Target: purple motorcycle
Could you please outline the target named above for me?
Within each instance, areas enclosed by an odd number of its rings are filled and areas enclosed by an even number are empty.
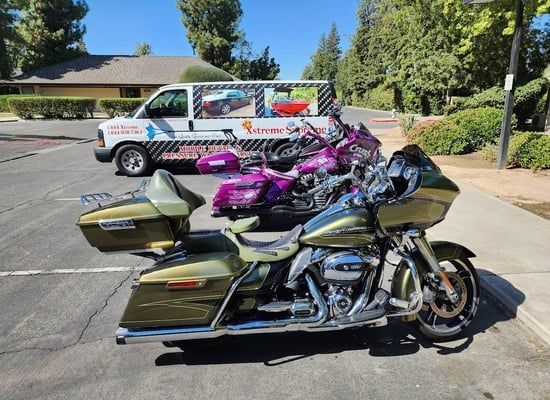
[[[277,227],[281,229],[304,222],[334,203],[343,194],[357,191],[361,185],[367,185],[364,179],[369,168],[379,160],[381,142],[371,134],[362,123],[351,128],[341,122],[338,115],[334,115],[335,119],[341,127],[344,137],[336,144],[332,144],[316,131],[312,125],[303,120],[303,130],[308,138],[316,140],[317,151],[307,159],[286,172],[270,167],[265,153],[259,153],[263,163],[256,167],[248,167],[246,173],[242,173],[240,162],[237,154],[230,152],[221,153],[201,158],[196,165],[199,171],[204,174],[220,173],[230,174],[230,178],[223,181],[218,188],[213,200],[212,217],[229,217],[233,219],[258,215],[262,226]]]

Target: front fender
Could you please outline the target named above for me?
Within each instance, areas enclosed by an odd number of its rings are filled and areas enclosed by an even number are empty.
[[[393,276],[391,288],[392,297],[405,300],[409,300],[409,296],[414,290],[414,285],[413,280],[404,260],[402,260],[398,265]],[[446,261],[458,259],[463,259],[475,257],[475,255],[472,251],[461,245],[456,243],[444,241],[432,241],[430,244],[438,261]],[[415,248],[409,254],[416,266],[419,276],[424,274],[430,272],[430,268],[422,256],[419,250]],[[415,319],[416,315],[404,316],[404,320],[409,321]]]

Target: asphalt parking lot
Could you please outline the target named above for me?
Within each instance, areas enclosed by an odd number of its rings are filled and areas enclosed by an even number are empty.
[[[102,191],[117,193],[135,188],[141,179],[116,175],[114,165],[96,163],[92,153],[93,143],[85,141],[95,137],[97,121],[41,122],[0,123],[0,133],[10,136],[25,134],[74,138],[31,156],[0,163],[0,272],[43,270],[39,275],[0,277],[0,399],[169,399],[190,398],[263,399],[396,398],[419,399],[550,399],[550,367],[548,350],[534,334],[510,317],[494,299],[485,294],[477,319],[460,340],[436,344],[425,341],[407,325],[398,323],[381,328],[338,333],[263,335],[230,338],[219,347],[199,352],[183,352],[156,344],[117,346],[113,338],[119,317],[129,295],[131,278],[150,261],[124,254],[104,255],[88,245],[74,222],[83,209],[78,200],[80,194]],[[187,186],[210,199],[218,182],[217,178],[180,174],[176,176]],[[190,218],[193,229],[210,229],[223,226],[223,220],[210,218],[208,204]],[[343,117],[350,123],[371,117],[355,109]],[[69,273],[54,273],[56,269],[75,269]],[[104,272],[80,272],[107,268]]]

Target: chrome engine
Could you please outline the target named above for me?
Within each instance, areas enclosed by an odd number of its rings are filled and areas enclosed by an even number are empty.
[[[354,251],[338,251],[336,252],[322,254],[316,253],[313,258],[324,258],[320,263],[320,271],[322,276],[329,285],[324,294],[332,317],[338,318],[346,315],[352,308],[354,301],[358,294],[353,292],[357,291],[356,284],[364,277],[364,273],[375,265],[375,258],[369,255]]]

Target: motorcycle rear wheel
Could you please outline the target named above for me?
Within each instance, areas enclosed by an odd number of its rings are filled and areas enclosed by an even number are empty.
[[[477,313],[479,307],[480,291],[479,278],[473,264],[467,259],[458,259],[440,263],[445,269],[453,286],[459,295],[459,299],[456,305],[452,304],[446,297],[443,292],[440,292],[431,303],[424,303],[422,309],[417,315],[416,321],[418,330],[425,336],[434,341],[448,341],[460,336],[463,332],[470,324]],[[422,282],[423,290],[426,283]]]

